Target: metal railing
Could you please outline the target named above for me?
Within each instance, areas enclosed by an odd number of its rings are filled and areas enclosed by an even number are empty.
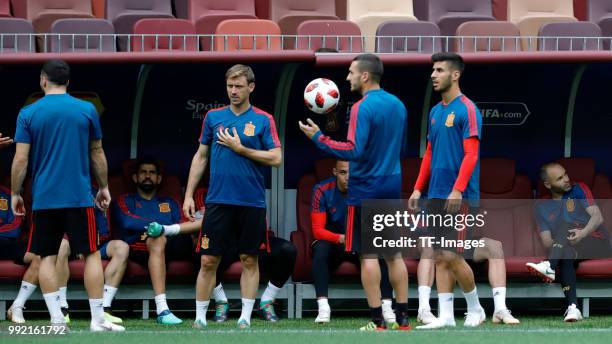
[[[183,51],[198,52],[216,51],[287,50],[311,50],[325,52],[359,53],[364,51],[383,53],[429,53],[441,51],[470,52],[499,52],[546,51],[609,51],[612,44],[612,37],[556,37],[512,36],[375,36],[323,35],[265,35],[243,34],[212,35],[154,34],[37,34],[1,33],[0,38],[0,54],[23,52],[61,53],[86,52],[112,52],[116,51],[133,52],[158,51],[179,52]],[[371,45],[376,49],[365,49]]]

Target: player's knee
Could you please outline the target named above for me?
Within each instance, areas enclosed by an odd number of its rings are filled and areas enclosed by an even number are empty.
[[[220,258],[215,256],[202,255],[200,259],[201,267],[202,270],[210,272],[211,271],[215,272],[220,261]]]
[[[57,259],[59,260],[64,259],[68,259],[69,256],[71,251],[70,248],[69,242],[67,240],[63,239],[61,242],[60,249],[59,248]]]
[[[29,265],[29,269],[32,269],[33,272],[37,273],[40,267],[41,259],[42,258],[38,255],[32,254],[33,253],[26,253],[32,257],[28,260],[30,261]]]
[[[113,244],[112,257],[110,258],[116,259],[119,261],[125,261],[128,259],[129,253],[129,245],[125,242],[121,240],[115,240],[111,243]]]
[[[254,269],[258,267],[258,257],[255,255],[251,255],[241,254],[240,257],[241,263],[244,269],[248,269],[249,270]]]
[[[147,248],[149,252],[150,255],[159,255],[164,253],[167,240],[165,236],[159,236],[161,237],[147,239]]]
[[[497,259],[501,259],[504,258],[503,246],[501,242],[497,240],[489,239],[485,239],[485,247],[487,247],[487,252],[489,256],[487,258]]]

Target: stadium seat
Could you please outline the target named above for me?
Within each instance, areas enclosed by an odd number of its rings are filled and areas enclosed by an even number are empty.
[[[280,28],[283,35],[296,35],[298,27],[301,23],[307,20],[336,20],[340,19],[335,14],[335,5],[334,1],[324,0],[296,1],[290,0],[270,0],[270,19],[276,22]],[[294,49],[296,45],[296,40],[293,36],[285,39],[283,45],[283,49]]]
[[[213,35],[216,31],[217,27],[221,21],[232,19],[258,19],[255,15],[255,5],[253,0],[174,0],[177,17],[189,20],[195,25],[196,32],[201,35]],[[204,51],[212,51],[213,41],[213,36],[208,37],[202,37],[200,41],[200,49]]]
[[[10,1],[8,0],[0,0],[0,17],[12,17],[10,9]]]
[[[25,18],[31,21],[34,28],[34,32],[39,33],[46,33],[50,32],[51,26],[55,20],[66,18],[93,18],[91,0],[19,0],[13,2],[14,9],[16,16]]]
[[[538,50],[545,51],[568,51],[593,50],[597,51],[602,50],[601,29],[596,24],[588,22],[569,22],[567,23],[550,23],[542,25],[538,34],[540,38],[538,41]],[[577,37],[574,39],[571,37]]]
[[[347,0],[347,19],[357,23],[361,29],[362,34],[365,36],[365,51],[370,52],[374,52],[376,48],[375,39],[379,25],[388,20],[417,21],[413,12],[412,1],[398,0],[381,1],[379,0]]]
[[[308,20],[303,22],[297,27],[297,36],[308,36],[298,38],[298,44],[297,49],[306,50],[316,50],[322,48],[329,48],[337,50],[339,52],[349,52],[358,53],[363,51],[363,46],[360,28],[354,23],[349,21],[339,20]]]
[[[189,21],[184,19],[152,18],[145,18],[136,22],[134,26],[134,35],[150,35],[148,36],[135,36],[132,41],[131,52],[155,51],[198,51],[196,32],[194,25]]]
[[[242,51],[265,50],[280,50],[281,46],[280,29],[276,23],[270,20],[248,19],[230,19],[220,22],[216,30],[216,34],[214,46],[215,51]]]
[[[545,252],[540,242],[533,217],[532,185],[528,177],[516,173],[514,160],[498,158],[482,158],[480,174],[481,211],[485,211],[485,226],[481,229],[476,229],[477,233],[483,236],[498,240],[502,243],[506,260],[507,276],[513,278],[522,278],[530,276],[524,264],[534,260],[539,261],[544,257]]]
[[[573,15],[573,0],[541,0],[537,1],[529,0],[508,0],[507,7],[507,12],[508,20],[517,25],[520,31],[521,35],[528,38],[522,39],[522,49],[525,51],[532,51],[537,49],[537,41],[534,39],[537,35],[542,25],[555,22],[567,22],[578,21]]]
[[[442,36],[452,36],[456,33],[458,26],[465,22],[472,21],[494,21],[495,19],[492,14],[491,0],[463,0],[459,1],[453,0],[414,0],[414,8],[415,14],[419,20],[432,22],[438,25]],[[455,48],[452,40],[445,40],[442,45],[446,48],[446,44],[449,44],[446,50],[451,50]]]
[[[112,22],[115,28],[115,32],[120,36],[117,39],[120,51],[127,51],[131,46],[131,39],[128,35],[132,34],[134,25],[139,20],[145,18],[174,18],[170,0],[151,0],[146,2],[129,0],[106,0],[106,6],[105,8],[106,18]]]
[[[97,18],[103,19],[106,18],[105,13],[105,1],[107,0],[92,0],[92,9],[93,15]]]
[[[597,24],[601,28],[603,37],[612,37],[612,7],[610,1],[606,0],[587,0],[586,7],[586,18],[589,22]],[[611,44],[610,39],[606,39],[603,43],[605,49],[610,49]]]
[[[461,52],[487,52],[496,51],[513,52],[521,50],[518,38],[521,35],[519,29],[513,23],[504,21],[476,21],[474,22],[466,22],[460,25],[457,29],[456,36],[468,36],[468,37],[456,39],[456,51]],[[480,36],[488,38],[475,38]]]
[[[4,35],[0,52],[2,53],[25,52],[35,52],[35,41],[31,35],[34,31],[32,24],[28,20],[20,18],[0,18],[0,34]],[[13,37],[9,34],[18,34]]]
[[[571,181],[576,182],[582,182],[591,189],[592,192],[595,199],[612,199],[612,193],[610,180],[606,175],[596,172],[596,166],[595,162],[592,158],[584,157],[573,157],[571,158],[564,158],[557,160],[565,169]],[[544,186],[542,182],[538,180],[537,193],[538,197],[547,196],[551,194],[549,192]]]
[[[405,20],[390,20],[382,23],[376,31],[376,52],[381,53],[389,53],[408,52],[425,53],[429,54],[442,51],[442,42],[440,38],[440,31],[436,24],[428,22]],[[419,36],[417,37],[405,37],[407,36]]]
[[[54,22],[51,28],[51,33],[59,34],[61,35],[52,35],[48,40],[51,52],[116,52],[115,42],[112,36],[101,36],[104,35],[110,35],[114,34],[114,29],[111,23],[104,19],[77,18],[79,19],[61,19]]]
[[[507,16],[507,0],[492,0],[493,15],[497,20],[502,21],[506,21],[508,17]],[[589,20],[586,12],[588,7],[587,2],[590,0],[573,0],[574,17],[581,21]],[[601,2],[605,2],[608,0],[598,0]]]

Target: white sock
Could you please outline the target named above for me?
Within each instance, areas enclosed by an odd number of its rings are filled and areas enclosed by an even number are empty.
[[[221,282],[218,286],[213,289],[212,296],[215,300],[216,303],[227,303],[228,301],[222,285]]]
[[[163,225],[164,229],[164,236],[172,236],[176,235],[180,233],[180,225],[178,224],[174,224],[172,225]]]
[[[204,324],[206,325],[206,314],[210,301],[211,300],[201,301],[196,300],[196,320],[200,320]]]
[[[386,299],[385,299],[381,301],[381,306],[383,310],[383,312],[388,311],[392,311],[392,300]]]
[[[157,315],[161,314],[164,310],[169,310],[166,299],[166,295],[164,292],[163,294],[159,294],[154,297],[156,305],[156,309]]]
[[[261,303],[270,302],[274,301],[278,293],[278,292],[282,289],[277,287],[270,282],[269,282],[266,289],[265,290],[260,299]]]
[[[36,289],[38,287],[37,286],[26,281],[22,281],[21,286],[19,290],[19,292],[16,298],[13,303],[13,306],[20,307],[24,307],[25,303]]]
[[[44,299],[50,314],[52,324],[60,324],[65,323],[64,317],[61,311],[60,302],[59,298],[60,298],[58,291],[54,292],[43,294]]]
[[[69,308],[67,301],[67,287],[60,287],[59,290],[60,302],[60,306],[63,308]]]
[[[104,318],[103,299],[89,299],[90,310],[91,312],[92,322],[98,323],[102,323],[104,322]]]
[[[327,298],[319,298],[321,299],[317,299],[318,309],[319,311],[324,310],[330,311],[330,307]]]
[[[467,293],[463,292],[465,298],[467,303],[467,311],[470,312],[476,312],[480,310],[482,308],[479,302],[479,300],[477,292],[477,288],[475,286],[474,290],[471,291]]]
[[[103,303],[103,307],[106,308],[110,308],[113,300],[115,296],[118,289],[118,288],[110,286],[105,284],[104,286]]]
[[[418,305],[419,310],[431,310],[430,305],[430,301],[429,303],[431,292],[431,287],[427,286],[418,286],[419,307]]]
[[[443,319],[454,319],[454,293],[438,293],[438,318]]]
[[[492,288],[492,289],[494,304],[495,311],[507,309],[506,302],[505,304],[506,298],[506,287],[500,287],[496,288]]]
[[[242,307],[241,315],[238,321],[242,320],[246,320],[250,325],[251,314],[254,306],[255,300],[253,299],[248,299],[242,298]]]

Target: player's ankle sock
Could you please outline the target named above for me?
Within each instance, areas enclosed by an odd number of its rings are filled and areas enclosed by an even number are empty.
[[[157,295],[154,297],[156,305],[156,311],[158,315],[164,311],[167,310],[169,310],[166,299],[166,293]]]
[[[67,287],[60,287],[58,291],[59,291],[60,301],[60,306],[63,308],[69,308],[67,301]]]
[[[418,286],[419,310],[430,310],[430,301],[429,303],[431,292],[431,287],[427,286]]]
[[[99,323],[105,322],[104,321],[104,316],[103,299],[89,299],[90,310],[91,312],[92,322]]]
[[[260,302],[260,304],[262,304],[274,301],[278,293],[281,289],[282,288],[277,287],[270,282],[269,282],[264,292],[261,297]]]
[[[104,286],[103,301],[103,307],[106,308],[110,308],[113,300],[115,296],[118,289],[115,287],[110,286],[105,284]]]
[[[50,314],[51,319],[51,323],[56,324],[65,323],[64,317],[61,311],[60,303],[59,298],[59,291],[43,294],[44,299]]]
[[[213,289],[212,297],[213,297],[216,303],[227,303],[228,301],[222,285],[221,283]]]
[[[324,310],[330,310],[330,306],[327,298],[320,298],[322,299],[317,299],[318,309],[319,311]]]
[[[439,307],[438,316],[441,319],[454,319],[454,293],[438,293],[438,309]]]
[[[478,294],[477,292],[477,288],[475,287],[472,291],[468,292],[463,292],[467,305],[467,311],[470,312],[476,312],[480,310],[482,308],[479,302]]]
[[[24,307],[25,303],[35,290],[36,290],[37,286],[26,281],[22,281],[21,286],[19,290],[19,292],[16,298],[13,303],[13,306],[20,307]]]
[[[242,298],[242,309],[241,314],[239,320],[245,320],[250,324],[251,315],[255,301],[254,299],[248,299]]]
[[[495,311],[507,309],[506,302],[506,287],[498,287],[496,288],[492,288],[492,289],[494,304]]]
[[[203,322],[203,324],[206,324],[206,314],[210,301],[211,300],[201,301],[196,300],[196,320],[199,320]]]
[[[407,317],[407,303],[396,303],[396,311],[395,309],[396,318],[397,322],[399,322],[405,318]]]
[[[372,322],[374,322],[379,327],[383,325],[384,321],[382,310],[381,306],[374,308],[370,307],[371,317]]]

